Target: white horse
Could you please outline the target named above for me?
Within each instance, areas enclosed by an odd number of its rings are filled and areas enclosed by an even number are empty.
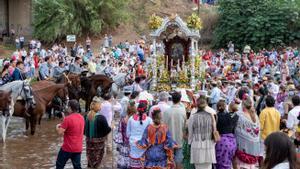
[[[112,94],[117,95],[124,86],[126,86],[128,74],[124,73],[118,73],[117,75],[112,78],[114,82],[112,85],[111,90]]]
[[[11,91],[11,102],[10,106],[9,113],[8,115],[3,113],[3,114],[0,115],[2,120],[2,136],[3,142],[5,142],[7,131],[8,126],[10,122],[12,116],[14,112],[14,106],[18,99],[19,100],[24,100],[27,108],[30,106],[35,106],[35,102],[32,91],[32,88],[31,88],[28,80],[24,80],[26,81],[14,81],[6,84],[2,86],[0,86],[0,90],[9,91]]]

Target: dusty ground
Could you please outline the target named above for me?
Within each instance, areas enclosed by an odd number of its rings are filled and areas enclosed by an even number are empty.
[[[13,46],[7,46],[1,45],[1,42],[0,44],[0,58],[4,58],[8,57],[12,54],[14,50]]]

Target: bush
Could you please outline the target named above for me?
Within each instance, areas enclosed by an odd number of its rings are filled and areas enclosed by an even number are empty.
[[[244,1],[236,0],[219,0],[219,10],[220,18],[215,31],[214,32],[214,47],[218,48],[222,47],[226,47],[229,41],[233,41],[236,47],[242,48],[248,43],[253,49],[258,49],[266,47],[274,47],[288,45],[294,42],[298,39],[300,39],[299,5],[294,1],[288,0],[242,0]]]
[[[103,29],[115,28],[121,22],[128,18],[128,16],[126,8],[129,0],[61,0],[34,0],[34,8],[33,12],[34,18],[33,24],[34,28],[34,36],[39,39],[47,42],[51,42],[64,37],[68,34],[73,34],[80,35],[83,33],[99,34]]]

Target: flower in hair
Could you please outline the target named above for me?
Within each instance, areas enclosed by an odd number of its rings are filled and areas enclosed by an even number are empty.
[[[247,92],[246,94],[245,92],[242,97],[242,100],[247,100],[248,96]]]

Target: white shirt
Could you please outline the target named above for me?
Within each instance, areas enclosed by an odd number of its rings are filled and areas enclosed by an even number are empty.
[[[162,114],[168,109],[170,108],[170,105],[165,102],[162,101],[160,102],[156,105],[151,107],[150,112],[149,110],[150,114],[149,112],[151,118],[152,118],[152,114],[154,109],[157,108],[159,108],[160,109]]]
[[[234,86],[230,86],[230,89],[229,87],[227,95],[228,97],[227,96],[226,100],[228,104],[232,102],[234,99],[236,95],[237,90]]]
[[[290,162],[284,162],[280,163],[273,167],[272,169],[289,169],[290,168],[289,163]]]
[[[279,86],[275,84],[273,82],[268,85],[268,86],[270,94],[275,98],[276,98],[276,97],[279,92]]]
[[[20,42],[24,42],[24,37],[22,35],[20,38]]]
[[[27,51],[26,50],[22,50],[21,52],[23,57],[24,55],[24,57],[27,56]]]
[[[125,117],[127,113],[127,108],[129,104],[129,97],[125,96],[120,100],[122,101],[120,101],[122,109],[121,114],[122,117]]]
[[[288,117],[286,125],[287,125],[287,128],[291,129],[295,129],[295,125],[296,127],[299,123],[299,120],[297,118],[299,115],[300,110],[300,106],[298,106],[294,107],[288,114]]]
[[[133,85],[133,91],[142,92],[143,90],[140,86],[139,84],[135,83]]]

